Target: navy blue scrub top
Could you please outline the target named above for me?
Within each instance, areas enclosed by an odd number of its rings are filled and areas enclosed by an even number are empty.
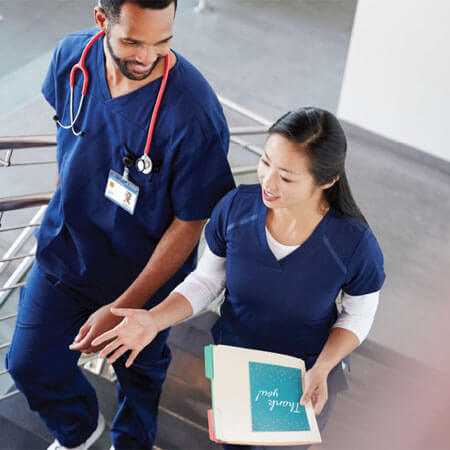
[[[122,159],[129,151],[136,157],[143,155],[150,120],[162,78],[157,79],[131,93],[112,99],[105,78],[105,66],[102,36],[90,49],[86,61],[90,83],[82,111],[75,129],[84,131],[84,137],[75,137],[71,131],[57,127],[57,156],[60,184],[48,207],[38,234],[37,262],[41,270],[59,280],[83,295],[100,304],[112,301],[132,283],[143,269],[161,238],[175,216],[181,220],[190,221],[208,218],[214,206],[224,194],[235,186],[227,160],[229,132],[222,108],[216,96],[204,78],[188,61],[178,54],[176,64],[170,71],[164,96],[160,107],[149,155],[156,167],[150,175],[141,174],[134,168],[130,169],[129,179],[141,189],[133,216],[106,198],[104,194],[110,169],[122,174],[124,169]],[[63,124],[70,123],[69,100],[70,92],[69,79],[72,66],[77,63],[83,50],[89,41],[99,30],[93,29],[66,36],[58,45],[41,90]],[[182,267],[152,299],[155,304],[163,298],[196,266],[196,249]],[[74,109],[76,115],[81,92],[82,78],[78,70],[76,79]]]
[[[340,290],[354,296],[366,294],[380,290],[385,278],[382,252],[370,228],[356,219],[343,217],[339,212],[331,208],[307,240],[297,249],[279,261],[275,257],[268,246],[265,229],[267,208],[263,203],[260,185],[238,186],[218,203],[205,230],[206,240],[211,251],[218,256],[226,258],[226,294],[221,309],[221,317],[213,329],[216,342],[287,354],[304,359],[308,369],[312,366],[322,349],[337,318],[336,299]]]

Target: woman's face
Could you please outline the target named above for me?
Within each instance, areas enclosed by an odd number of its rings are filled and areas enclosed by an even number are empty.
[[[314,180],[309,170],[310,161],[305,152],[301,150],[301,146],[276,133],[271,135],[268,139],[265,147],[265,151],[259,162],[258,169],[258,176],[262,189],[263,201],[266,206],[270,208],[293,208],[310,205],[314,205],[321,200],[323,189],[315,184]]]

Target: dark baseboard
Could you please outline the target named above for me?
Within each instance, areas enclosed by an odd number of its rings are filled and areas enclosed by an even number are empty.
[[[450,176],[450,162],[422,151],[410,146],[392,140],[365,129],[354,124],[341,119],[340,121],[349,139],[353,137],[360,139],[407,158],[429,167],[440,171]]]

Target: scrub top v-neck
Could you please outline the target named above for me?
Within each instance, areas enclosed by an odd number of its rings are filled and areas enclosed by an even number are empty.
[[[235,186],[227,159],[229,132],[220,102],[204,78],[188,61],[178,54],[176,64],[170,71],[155,127],[150,153],[155,168],[149,176],[141,173],[134,167],[129,170],[129,181],[139,187],[139,194],[133,216],[104,196],[110,170],[123,174],[123,157],[130,154],[136,158],[143,155],[151,116],[162,79],[157,79],[126,95],[111,98],[106,80],[103,45],[104,36],[94,43],[86,57],[86,66],[90,76],[89,88],[77,126],[84,131],[84,136],[76,137],[69,130],[57,129],[57,158],[60,183],[49,205],[38,235],[37,262],[40,269],[94,302],[103,303],[112,301],[130,285],[144,268],[159,241],[175,217],[185,221],[207,219],[219,199]],[[84,48],[98,30],[94,29],[72,34],[63,39],[55,50],[52,62],[42,88],[44,96],[54,108],[62,123],[69,122],[69,77],[72,66],[77,63]],[[196,254],[195,250],[183,266],[151,299],[155,304],[166,296],[196,265]],[[78,104],[81,91],[82,77],[76,78],[74,104]]]
[[[105,104],[110,105],[115,111],[128,110],[129,108],[136,107],[142,102],[141,97],[143,94],[152,97],[158,92],[162,80],[162,76],[124,95],[117,96],[113,98],[111,96],[106,77],[105,58],[104,53],[100,47],[96,47],[96,69],[100,87],[101,87],[100,92]],[[178,69],[178,55],[173,51],[176,57],[176,61],[173,67],[170,68],[169,77],[172,77]],[[99,39],[103,47],[104,38]],[[150,117],[147,117],[147,125],[150,121]]]
[[[301,259],[307,258],[308,253],[315,244],[321,238],[324,229],[328,220],[328,216],[331,214],[329,210],[314,229],[310,235],[304,242],[281,259],[277,259],[270,248],[267,239],[266,225],[268,208],[263,205],[258,214],[258,226],[257,226],[259,241],[270,259],[273,259],[274,267],[281,271],[290,264],[291,259],[297,262]]]
[[[227,194],[217,205],[205,230],[205,236],[209,247],[214,254],[226,258],[226,291],[220,318],[213,330],[216,340],[224,343],[289,354],[305,359],[307,367],[311,367],[324,345],[337,316],[335,301],[341,289],[352,295],[361,295],[379,290],[384,280],[383,258],[377,242],[370,229],[358,220],[343,217],[332,207],[304,243],[278,262],[269,247],[265,231],[267,208],[263,203],[260,185],[241,186]]]

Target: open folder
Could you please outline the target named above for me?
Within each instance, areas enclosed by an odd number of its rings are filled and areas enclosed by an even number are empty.
[[[322,442],[311,402],[304,407],[299,404],[303,391],[304,362],[300,359],[285,355],[224,345],[210,345],[205,347],[205,372],[207,377],[211,379],[212,399],[212,408],[208,413],[210,439],[216,442],[247,445],[298,445]]]

